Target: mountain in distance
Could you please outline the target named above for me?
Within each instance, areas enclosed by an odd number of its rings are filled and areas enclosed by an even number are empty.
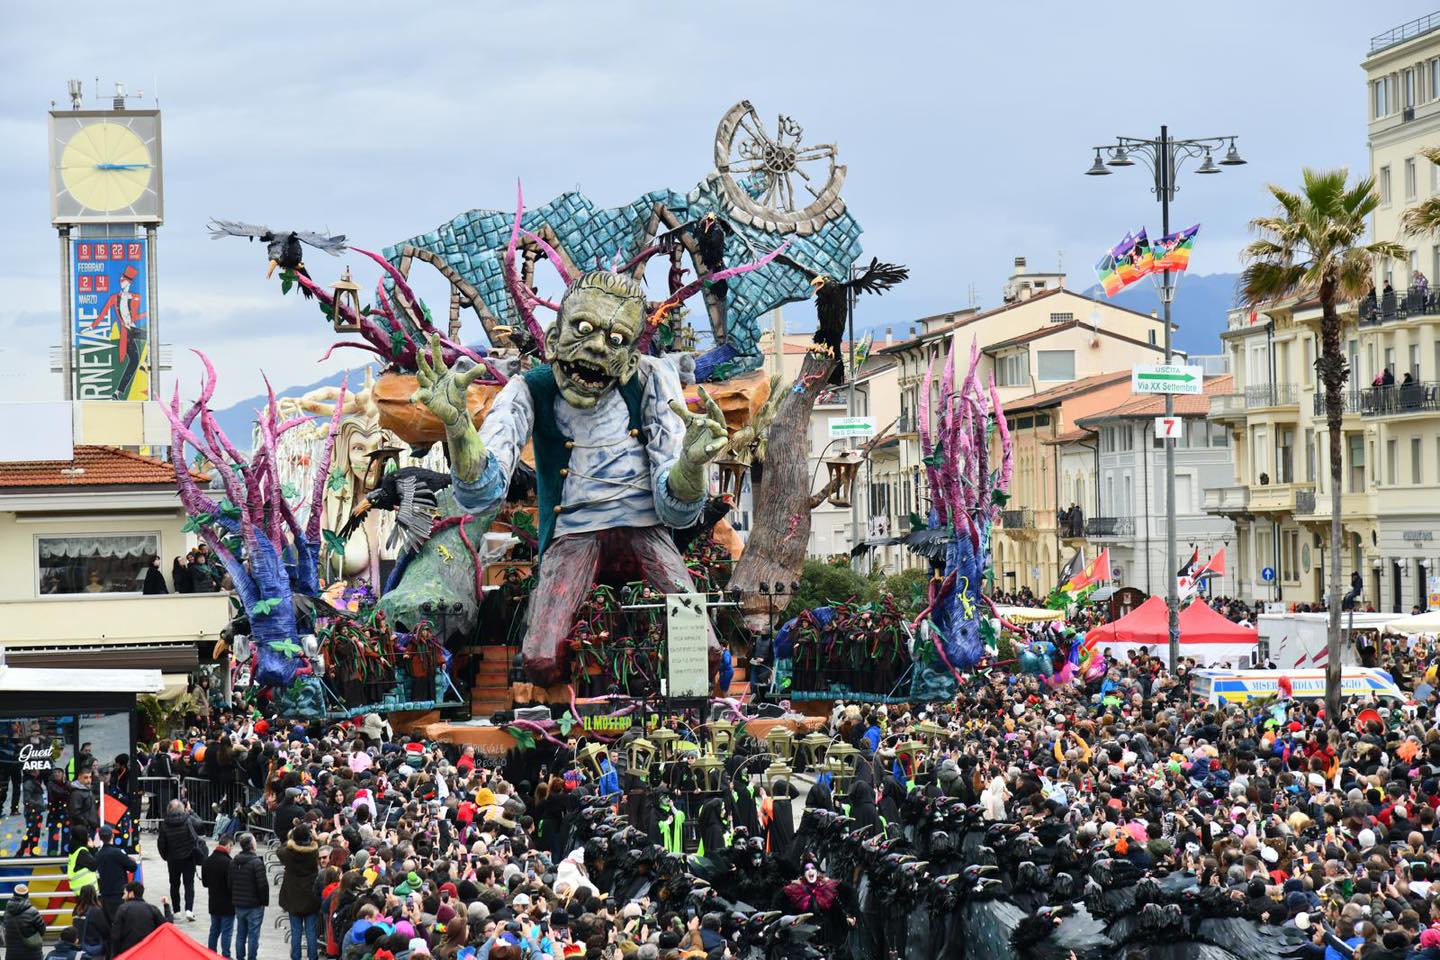
[[[242,450],[249,449],[258,411],[264,408],[268,401],[267,394],[258,394],[215,412],[216,421],[228,437]],[[339,386],[347,371],[341,371],[309,384],[276,389],[276,397],[298,397],[320,387],[329,386]],[[351,385],[363,383],[364,371],[363,366],[348,371]]]
[[[1239,273],[1219,273],[1207,275],[1193,275],[1188,273],[1181,274],[1172,305],[1172,320],[1177,326],[1173,346],[1193,356],[1223,353],[1219,334],[1226,329],[1228,311],[1234,307]],[[1084,291],[1086,296],[1143,313],[1160,312],[1159,290],[1147,279],[1134,284],[1113,297],[1107,299],[1098,284]]]

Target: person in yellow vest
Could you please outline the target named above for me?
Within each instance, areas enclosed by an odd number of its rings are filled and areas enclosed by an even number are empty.
[[[67,876],[71,890],[77,892],[90,885],[98,885],[98,874],[95,869],[96,863],[91,843],[98,843],[98,839],[88,835],[83,828],[72,831],[70,840],[72,849],[67,861]]]

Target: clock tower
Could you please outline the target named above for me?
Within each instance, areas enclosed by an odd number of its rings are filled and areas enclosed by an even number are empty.
[[[81,81],[69,82],[71,109],[49,111],[49,139],[51,216],[60,238],[63,330],[60,364],[66,400],[151,400],[159,398],[160,345],[158,338],[155,255],[156,229],[163,221],[163,178],[160,110],[130,108],[126,102],[144,97],[127,95],[123,85],[117,82],[110,109],[84,109]]]

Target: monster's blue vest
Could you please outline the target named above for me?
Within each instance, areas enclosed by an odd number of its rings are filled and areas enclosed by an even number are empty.
[[[536,366],[524,374],[524,381],[530,392],[534,414],[532,443],[534,452],[538,507],[539,551],[542,555],[553,536],[557,517],[568,509],[561,505],[561,495],[564,478],[568,475],[574,441],[560,432],[554,413],[554,403],[559,391],[551,365],[545,364]],[[641,408],[644,388],[637,373],[619,387],[619,392],[627,407],[631,436],[639,438],[642,444],[649,442],[642,425]]]

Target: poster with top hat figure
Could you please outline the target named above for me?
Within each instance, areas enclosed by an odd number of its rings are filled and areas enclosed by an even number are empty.
[[[149,338],[146,240],[142,237],[72,240],[72,293],[74,304],[73,367],[76,399],[140,400],[149,399],[151,359]]]

